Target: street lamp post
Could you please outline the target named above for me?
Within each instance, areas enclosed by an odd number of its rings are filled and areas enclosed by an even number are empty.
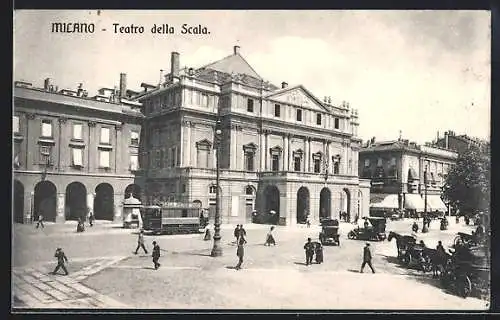
[[[220,230],[221,219],[220,214],[220,151],[219,153],[222,131],[220,118],[217,118],[216,122],[215,131],[215,141],[214,145],[216,152],[216,200],[215,213],[214,234],[213,238],[214,240],[213,247],[211,253],[211,257],[217,257],[222,256],[222,248],[220,242],[221,239]]]
[[[329,175],[329,159],[325,158],[324,163],[324,171],[325,169],[324,176],[325,183],[326,185]]]
[[[422,232],[424,233],[428,232],[428,229],[426,224],[427,220],[427,166],[425,166],[424,175],[424,212],[423,225]]]

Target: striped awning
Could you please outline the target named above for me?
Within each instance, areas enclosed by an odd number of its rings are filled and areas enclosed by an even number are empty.
[[[424,211],[425,205],[424,201],[420,195],[421,194],[409,194],[409,193],[404,195],[404,208],[407,209],[415,210],[419,212],[420,212]]]
[[[399,208],[398,201],[398,195],[396,194],[370,194],[370,207],[376,208],[395,209]]]
[[[440,195],[427,195],[427,202],[428,210],[433,211],[440,211],[445,212],[447,211],[447,207],[446,206],[440,197]]]

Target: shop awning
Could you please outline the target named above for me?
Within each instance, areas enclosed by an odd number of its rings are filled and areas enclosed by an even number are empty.
[[[427,195],[427,202],[428,210],[431,211],[439,211],[446,212],[447,210],[447,208],[443,201],[441,200],[440,195]]]
[[[398,195],[396,194],[370,194],[370,207],[377,208],[395,209],[399,208],[398,201]]]
[[[415,210],[419,212],[420,212],[424,211],[425,205],[424,201],[419,194],[405,194],[404,204],[404,208],[407,209]]]

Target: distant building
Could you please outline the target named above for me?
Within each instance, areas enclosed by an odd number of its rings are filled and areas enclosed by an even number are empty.
[[[122,203],[126,194],[133,193],[136,197],[140,197],[140,187],[134,184],[136,171],[138,170],[138,150],[143,116],[140,109],[140,104],[125,98],[126,84],[125,74],[121,74],[120,89],[104,89],[96,96],[90,98],[81,85],[75,90],[59,89],[51,83],[51,79],[46,79],[43,88],[34,87],[31,83],[16,81],[14,85],[13,136],[13,218],[15,222],[28,222],[41,213],[47,221],[63,222],[87,216],[89,210],[93,210],[96,219],[122,221]]]
[[[485,148],[489,149],[489,142],[476,138],[470,137],[464,134],[460,135],[456,135],[454,131],[448,131],[444,133],[444,137],[440,137],[438,132],[436,141],[433,142],[433,146],[451,150],[461,154],[463,153],[471,147],[481,148]]]
[[[441,198],[441,188],[444,183],[444,178],[450,167],[455,163],[458,156],[456,152],[425,145],[421,145],[401,139],[383,142],[377,142],[373,139],[359,151],[359,170],[361,178],[371,179],[371,196],[370,207],[383,210],[397,209],[415,212],[423,212],[425,208],[425,196],[427,192],[427,211],[447,211],[446,205]]]
[[[362,142],[358,135],[358,114],[345,103],[334,106],[328,98],[321,101],[302,85],[290,86],[284,81],[279,88],[262,79],[240,54],[237,45],[231,55],[200,68],[180,68],[180,55],[174,51],[171,55],[171,71],[159,85],[142,84],[144,91],[133,97],[144,105],[145,122],[143,128],[144,135],[141,141],[141,165],[145,171],[141,182],[147,194],[147,202],[158,200],[192,202],[197,203],[214,215],[216,186],[216,151],[214,147],[214,133],[216,121],[219,117],[222,123],[222,140],[220,149],[221,185],[221,214],[223,223],[251,223],[253,210],[264,216],[269,215],[269,222],[290,225],[305,222],[308,213],[313,222],[322,217],[339,217],[339,211],[347,211],[351,217],[368,215],[369,181],[358,179],[358,153]]]

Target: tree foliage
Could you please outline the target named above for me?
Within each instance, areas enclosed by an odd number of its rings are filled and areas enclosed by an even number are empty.
[[[461,213],[461,215],[471,215],[480,212],[489,213],[490,203],[490,173],[491,163],[489,149],[472,147],[465,152],[459,155],[456,164],[451,167],[446,177],[445,183],[443,187],[443,194],[453,207],[457,208]]]

